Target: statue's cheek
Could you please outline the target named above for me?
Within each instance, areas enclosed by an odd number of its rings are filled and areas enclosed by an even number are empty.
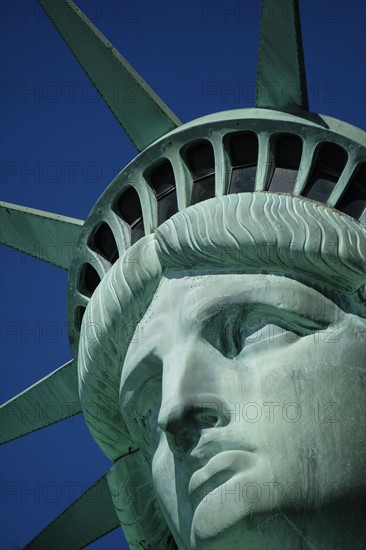
[[[329,346],[319,344],[318,348],[314,346],[306,352],[306,348],[294,356],[293,362],[284,361],[261,378],[261,393],[260,402],[268,404],[263,409],[264,413],[261,419],[267,444],[267,452],[273,475],[279,499],[309,499],[324,502],[336,495],[354,490],[359,484],[359,470],[366,465],[366,438],[364,432],[365,415],[364,396],[364,369],[357,359],[361,352],[357,347],[346,349],[342,341]],[[345,359],[353,356],[353,364]]]

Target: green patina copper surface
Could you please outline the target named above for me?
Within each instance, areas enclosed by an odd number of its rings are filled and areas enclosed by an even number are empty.
[[[341,499],[348,492],[347,481],[356,495],[361,494],[360,445],[365,441],[359,418],[364,414],[360,376],[364,363],[363,337],[365,330],[364,294],[366,210],[356,220],[336,209],[356,170],[364,160],[364,134],[356,128],[325,116],[309,113],[298,1],[262,0],[256,107],[209,115],[183,125],[71,0],[38,0],[69,47],[141,154],[123,169],[98,200],[85,222],[7,203],[1,205],[2,243],[70,271],[68,297],[69,334],[74,359],[2,406],[4,443],[80,412],[76,368],[78,360],[81,400],[98,404],[97,419],[85,414],[93,436],[115,465],[29,544],[28,548],[82,548],[121,524],[132,548],[243,548],[243,544],[272,549],[275,540],[288,549],[344,544],[347,524],[356,545],[361,539],[357,504],[341,503],[339,508],[323,515],[293,516],[295,530],[278,520],[278,507],[292,506],[284,500],[274,509],[259,505],[248,511],[255,518],[267,513],[271,539],[256,521],[247,521],[247,510],[232,502],[225,506],[215,498],[201,506],[197,491],[208,478],[230,471],[246,482],[248,456],[241,454],[250,432],[255,438],[250,465],[259,464],[250,480],[262,484],[274,479],[283,484],[291,473],[293,479],[323,485],[337,478]],[[305,410],[314,402],[341,398],[344,409],[351,412],[341,426],[284,425],[246,426],[245,437],[228,413],[217,414],[217,407],[207,406],[207,395],[232,412],[238,402],[298,401]],[[231,167],[225,141],[233,132],[250,132],[258,137],[258,160],[253,192],[230,194]],[[307,199],[306,188],[320,149],[327,141],[347,150],[347,162],[330,195],[322,203]],[[201,140],[211,143],[215,163],[214,198],[194,204],[192,176],[185,163],[185,147]],[[296,136],[303,144],[301,162],[290,194],[269,192],[276,160],[276,140],[279,134]],[[148,182],[148,174],[156,163],[170,161],[174,173],[178,213],[159,220],[159,199]],[[140,202],[145,236],[131,247],[131,226],[116,211],[116,199],[132,186]],[[118,261],[106,259],[92,243],[100,224],[108,226],[116,245]],[[201,448],[195,456],[205,474],[189,469],[187,450],[196,452],[195,444],[206,436],[219,427],[212,452]],[[57,418],[27,415],[27,423],[22,422],[22,410],[42,409],[51,401],[59,405]],[[100,281],[91,293],[83,293],[83,268],[91,265]],[[203,329],[194,322],[202,309],[214,317]],[[269,326],[274,339],[253,340],[253,334]],[[330,351],[326,338],[341,326],[342,333]],[[230,332],[240,304],[242,330]],[[84,310],[91,332],[75,321]],[[319,506],[328,506],[329,495],[325,489],[319,496]],[[72,402],[76,406],[66,412],[61,405]],[[282,461],[283,451],[296,460]],[[342,477],[347,463],[348,481]],[[299,330],[299,318],[306,321]],[[213,471],[206,463],[213,459]],[[292,256],[294,244],[299,255]]]
[[[104,277],[89,302],[81,329],[78,357],[81,403],[98,402],[97,414],[86,417],[90,431],[106,455],[115,463],[113,483],[122,489],[112,496],[124,533],[132,549],[144,543],[160,550],[169,548],[170,533],[180,550],[259,548],[265,550],[315,548],[348,548],[350,539],[355,549],[365,541],[360,504],[365,486],[362,473],[365,462],[364,387],[366,313],[364,300],[366,244],[365,227],[345,214],[304,197],[256,192],[216,197],[191,206],[176,214],[127,250]],[[312,412],[317,405],[329,412],[338,411],[334,422],[315,421]],[[272,500],[264,490],[271,484],[279,489]],[[258,498],[245,493],[247,485],[258,490]],[[288,496],[287,486],[298,491],[295,499]],[[268,414],[269,403],[277,409],[273,416]],[[337,504],[332,499],[332,491],[337,493]],[[141,498],[139,488],[143,486],[145,498]]]
[[[276,2],[269,0],[262,0],[262,7],[257,77],[256,96],[256,106],[271,109],[298,111],[308,111],[308,101],[300,19],[298,2],[294,0],[283,0]]]
[[[0,202],[0,223],[1,243],[5,245],[64,269],[68,269],[72,260],[76,244],[79,238],[80,232],[84,222],[81,220],[8,203]]]
[[[106,474],[99,479],[70,506],[58,516],[36,537],[26,546],[26,550],[40,550],[49,548],[53,550],[78,549],[83,548],[102,536],[108,533],[117,527],[119,523],[114,507],[109,488]],[[97,501],[98,506],[94,505]]]
[[[2,424],[0,442],[2,444],[13,440],[50,425],[54,424],[81,412],[81,407],[78,390],[77,364],[72,360],[67,363],[8,401],[0,406],[0,412]]]

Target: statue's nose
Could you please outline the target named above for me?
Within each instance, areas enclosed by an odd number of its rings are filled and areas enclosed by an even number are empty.
[[[166,404],[160,411],[158,422],[161,429],[165,432],[169,446],[174,454],[181,457],[185,455],[196,446],[204,430],[223,427],[229,423],[229,418],[223,406],[223,403],[215,396],[206,396],[201,400],[188,400],[184,403],[176,403]]]

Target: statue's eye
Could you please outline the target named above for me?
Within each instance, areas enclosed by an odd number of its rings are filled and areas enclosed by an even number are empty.
[[[245,317],[243,308],[239,306],[231,306],[219,311],[209,319],[204,322],[202,329],[202,336],[204,340],[208,342],[227,358],[234,358],[239,355],[243,348],[247,334],[245,328]]]
[[[287,338],[286,343],[296,342],[297,337],[302,337],[324,329],[329,325],[302,316],[295,313],[266,306],[258,305],[249,309],[239,305],[230,305],[217,312],[203,323],[202,330],[202,338],[209,343],[227,358],[233,359],[239,355],[247,344],[261,341],[266,342],[270,341],[271,334],[267,327],[275,327],[285,335],[291,333],[294,339]]]

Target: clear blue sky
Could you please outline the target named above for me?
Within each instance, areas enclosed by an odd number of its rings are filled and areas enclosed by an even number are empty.
[[[1,5],[1,72],[2,82],[1,155],[2,159],[1,200],[84,219],[98,197],[119,170],[135,156],[136,151],[108,109],[90,86],[86,77],[53,26],[33,0],[2,0]],[[259,1],[152,1],[78,0],[78,4],[183,122],[217,111],[253,106],[259,26]],[[41,530],[90,484],[107,470],[109,463],[90,436],[82,418],[78,416],[4,446],[1,452],[2,509],[0,547],[5,550],[20,548]],[[1,257],[1,403],[8,399],[70,359],[66,322],[66,272],[4,248]],[[309,92],[310,110],[335,117],[365,129],[366,123],[365,40],[366,3],[362,0],[324,1],[302,0],[301,5],[303,35]],[[118,530],[89,547],[106,549],[125,548],[122,533]],[[5,334],[9,323],[13,323],[14,335]],[[214,93],[205,95],[208,85]],[[10,486],[15,494],[6,494]]]

